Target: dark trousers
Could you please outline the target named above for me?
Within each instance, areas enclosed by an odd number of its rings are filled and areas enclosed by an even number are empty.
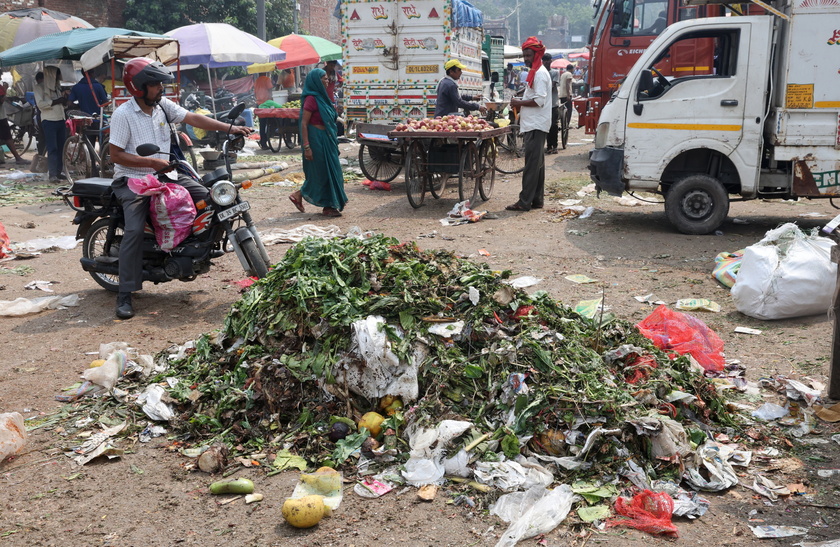
[[[48,159],[48,168],[49,178],[54,178],[63,172],[63,160],[62,162],[63,147],[66,140],[66,127],[64,121],[56,121],[42,120],[42,127]]]
[[[278,123],[278,119],[266,118],[261,118],[259,121],[259,136],[260,134],[259,142],[260,148],[264,149],[268,148],[269,137],[271,136],[273,131],[276,131],[276,127]]]
[[[560,112],[560,106],[552,107],[552,117],[551,124],[547,138],[547,149],[558,149],[558,139],[559,127],[558,127]]]
[[[123,208],[125,223],[125,228],[119,251],[119,292],[130,292],[142,290],[142,247],[146,222],[150,211],[150,197],[137,195],[127,185],[128,177],[121,177],[113,180],[112,187],[114,194]],[[194,202],[209,199],[209,190],[197,182],[186,176],[179,176],[177,183],[186,188],[190,194]]]
[[[525,164],[522,176],[522,189],[519,196],[519,206],[526,210],[530,210],[533,205],[542,205],[544,201],[545,169],[544,156],[547,133],[537,130],[523,133],[524,159]]]

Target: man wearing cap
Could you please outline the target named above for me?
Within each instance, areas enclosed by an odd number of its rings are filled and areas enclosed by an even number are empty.
[[[506,210],[519,211],[528,211],[534,208],[542,208],[544,203],[545,166],[544,157],[547,136],[551,126],[552,116],[551,76],[541,61],[546,49],[543,43],[534,37],[529,37],[522,46],[523,56],[526,66],[530,66],[523,96],[511,98],[510,107],[520,107],[520,132],[523,138],[525,164],[522,179],[522,188],[517,203],[506,206]]]
[[[473,102],[467,102],[475,97],[462,97],[459,93],[457,81],[461,76],[462,70],[466,67],[455,58],[446,62],[444,66],[447,75],[440,81],[437,88],[436,107],[434,117],[440,117],[452,114],[457,114],[459,109],[474,110],[479,110],[483,115],[488,109],[483,105]]]

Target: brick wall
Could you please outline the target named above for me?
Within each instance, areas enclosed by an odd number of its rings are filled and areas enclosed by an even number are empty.
[[[70,14],[82,18],[95,27],[107,26],[114,27],[124,27],[124,20],[123,15],[125,8],[126,0],[0,0],[0,13],[25,8],[41,7]]]
[[[340,44],[340,30],[339,19],[333,16],[336,5],[336,0],[299,0],[300,8],[300,21],[299,26],[301,31],[333,41]]]

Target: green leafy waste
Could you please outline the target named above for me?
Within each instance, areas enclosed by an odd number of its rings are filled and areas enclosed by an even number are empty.
[[[427,355],[418,366],[419,397],[387,422],[397,430],[408,420],[434,427],[442,418],[472,420],[477,431],[487,432],[497,451],[515,457],[523,438],[531,451],[567,456],[570,443],[549,443],[557,431],[578,431],[584,435],[596,427],[621,428],[628,417],[657,413],[665,395],[676,389],[696,395],[697,401],[672,407],[680,419],[688,418],[705,426],[731,420],[712,384],[691,368],[687,357],[671,359],[658,350],[629,323],[620,320],[586,319],[542,291],[529,295],[506,284],[510,271],[495,271],[444,251],[420,251],[414,243],[402,243],[382,235],[367,239],[307,239],[289,250],[281,262],[232,306],[220,331],[200,337],[193,354],[170,364],[170,369],[151,381],[159,382],[174,376],[180,380],[169,390],[180,414],[173,425],[199,442],[220,439],[243,448],[261,450],[268,444],[282,446],[312,462],[341,461],[363,440],[357,435],[336,446],[327,438],[332,416],[354,417],[377,408],[378,401],[362,398],[335,384],[333,366],[351,350],[352,323],[373,314],[385,317],[391,350],[403,360],[411,359],[416,344],[427,345]],[[629,343],[657,362],[640,375],[628,362],[605,360],[604,353]],[[428,332],[436,320],[463,320],[465,327],[459,336],[448,339]],[[605,464],[622,463],[615,443],[605,442],[586,456]],[[642,455],[647,451],[643,438],[636,447]],[[499,458],[491,449],[484,458]]]

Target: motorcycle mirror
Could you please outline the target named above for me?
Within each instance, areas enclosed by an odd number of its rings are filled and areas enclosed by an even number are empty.
[[[232,121],[241,115],[245,108],[245,103],[239,103],[228,113],[227,118]]]
[[[137,147],[136,151],[139,156],[146,157],[150,156],[159,152],[160,148],[157,145],[149,143],[145,143],[147,144],[142,144]]]

